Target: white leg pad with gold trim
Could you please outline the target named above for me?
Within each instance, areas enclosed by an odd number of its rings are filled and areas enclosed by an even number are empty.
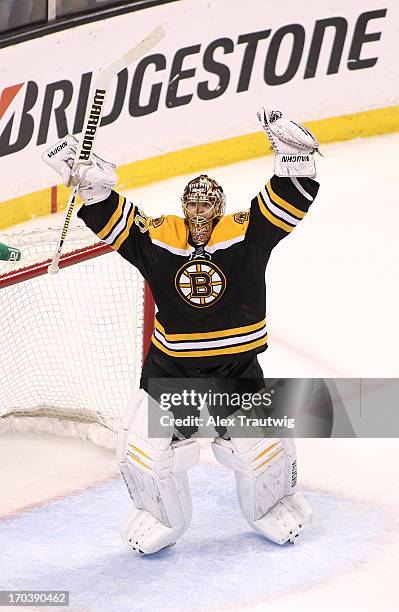
[[[118,458],[121,472],[136,508],[130,513],[121,529],[122,538],[134,549],[146,554],[151,554],[167,546],[175,544],[188,528],[192,515],[192,504],[186,470],[199,463],[199,444],[194,440],[182,440],[171,442],[173,428],[165,429],[165,436],[161,438],[148,438],[148,396],[144,390],[139,390],[133,397],[124,415],[118,445]]]
[[[296,459],[295,442],[291,439],[281,439],[269,438],[265,439],[237,438],[228,441],[216,437],[212,447],[214,455],[218,462],[234,470],[238,497],[241,510],[251,527],[269,539],[279,544],[294,540],[310,521],[311,508],[301,494],[297,492]]]

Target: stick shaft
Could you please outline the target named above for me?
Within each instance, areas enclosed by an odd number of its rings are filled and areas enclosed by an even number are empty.
[[[165,36],[165,32],[162,26],[158,26],[156,29],[126,53],[114,62],[99,72],[94,85],[90,99],[90,105],[86,114],[82,132],[83,136],[80,141],[75,158],[74,166],[80,163],[89,163],[98,130],[100,124],[108,88],[114,76],[129,65],[142,57],[156,45]]]
[[[56,274],[59,270],[59,263],[62,252],[63,245],[68,231],[70,222],[74,208],[76,195],[78,190],[78,186],[75,186],[72,190],[66,206],[66,213],[63,226],[58,242],[57,246],[52,259],[51,263],[48,267],[48,272],[51,274]]]
[[[98,130],[103,112],[107,92],[111,79],[133,62],[141,58],[165,37],[165,32],[162,26],[158,27],[136,45],[118,59],[105,68],[99,71],[90,95],[83,125],[82,136],[79,141],[71,175],[78,164],[89,164]],[[59,263],[64,243],[74,208],[78,186],[74,186],[68,202],[65,219],[52,261],[48,269],[48,273],[57,273],[59,269]]]

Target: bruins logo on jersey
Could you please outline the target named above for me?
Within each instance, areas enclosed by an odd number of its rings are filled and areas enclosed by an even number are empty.
[[[234,214],[234,220],[238,223],[242,225],[245,221],[249,220],[249,211],[245,212],[238,212]]]
[[[209,307],[215,303],[223,294],[226,287],[226,279],[222,271],[216,265],[209,261],[203,260],[196,260],[185,263],[179,270],[176,275],[175,282],[176,290],[182,298],[192,306],[199,308]]]

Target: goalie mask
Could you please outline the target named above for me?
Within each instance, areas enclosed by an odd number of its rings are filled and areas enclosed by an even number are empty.
[[[191,236],[195,244],[200,246],[205,245],[208,241],[214,226],[214,221],[219,219],[224,215],[226,198],[222,188],[217,182],[206,175],[200,175],[188,183],[181,198],[184,214],[189,226]]]

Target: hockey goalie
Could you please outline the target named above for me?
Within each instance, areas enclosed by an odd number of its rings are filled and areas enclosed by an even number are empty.
[[[272,250],[304,218],[318,191],[314,155],[318,148],[318,142],[306,128],[283,117],[281,113],[261,108],[258,117],[275,153],[274,174],[252,201],[248,211],[225,215],[226,199],[222,187],[207,175],[198,176],[188,183],[181,198],[184,217],[169,215],[149,218],[127,198],[113,190],[117,177],[113,165],[95,155],[90,165],[79,165],[70,176],[78,141],[70,135],[43,154],[44,161],[60,174],[65,184],[78,183],[83,205],[77,214],[93,232],[139,270],[149,284],[158,308],[151,346],[143,366],[140,387],[123,414],[118,453],[121,471],[134,505],[121,530],[123,539],[135,550],[148,555],[176,543],[190,525],[192,509],[187,470],[199,462],[199,444],[189,435],[177,435],[173,428],[158,438],[148,436],[148,397],[150,381],[158,379],[183,379],[207,377],[254,380],[254,385],[264,378],[256,356],[267,348],[265,301],[265,269]],[[236,436],[228,429],[211,443],[216,460],[234,471],[239,505],[250,527],[278,545],[295,539],[309,524],[311,509],[297,488],[295,443],[291,438]]]

